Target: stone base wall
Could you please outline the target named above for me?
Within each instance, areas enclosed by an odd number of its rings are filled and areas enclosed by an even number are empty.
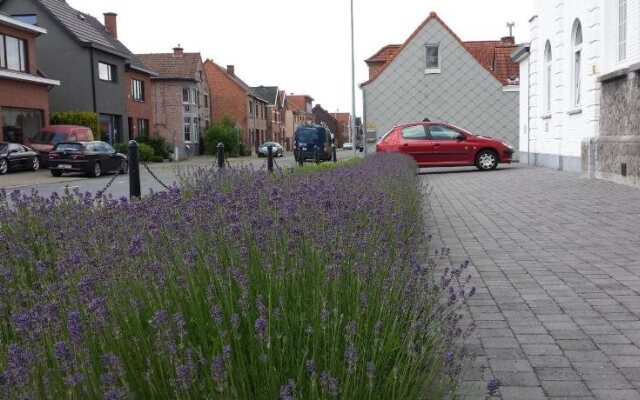
[[[538,166],[550,168],[557,170],[561,170],[575,172],[581,172],[581,161],[579,157],[565,156],[556,154],[536,153],[529,153],[520,151],[519,154],[519,163],[534,166]]]
[[[600,78],[601,84],[600,127],[600,136],[583,140],[581,145],[582,161],[581,170],[584,177],[594,179],[601,179],[623,184],[640,187],[640,66],[636,65],[616,71]]]

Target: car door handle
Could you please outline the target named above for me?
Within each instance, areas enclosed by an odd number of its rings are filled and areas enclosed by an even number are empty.
[[[410,145],[408,143],[405,143],[402,145],[406,147]]]

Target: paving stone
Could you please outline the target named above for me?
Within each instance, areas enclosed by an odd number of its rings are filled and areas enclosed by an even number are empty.
[[[588,388],[583,382],[579,381],[541,381],[541,384],[546,394],[553,396],[588,396],[593,395]]]
[[[597,346],[590,340],[568,340],[562,339],[564,340],[556,340],[556,342],[562,350],[596,350]]]
[[[496,374],[500,372],[506,371],[513,372],[533,372],[533,368],[527,359],[489,359],[489,365],[492,371]]]
[[[502,399],[507,400],[537,400],[544,399],[545,395],[541,387],[529,387],[517,386],[513,387],[509,386],[505,386],[500,388],[500,392]]]
[[[520,344],[552,344],[556,342],[550,335],[546,334],[535,335],[536,334],[520,334],[515,336]]]
[[[627,389],[607,389],[605,390],[592,390],[593,394],[595,395],[598,400],[637,400],[640,395],[637,390]]]
[[[528,356],[529,361],[533,367],[571,367],[571,364],[567,358],[561,355],[552,355],[548,356]]]
[[[541,386],[535,374],[531,371],[527,372],[519,371],[492,371],[495,377],[499,379],[502,385],[507,386]]]
[[[534,356],[540,356],[549,355],[549,356],[562,354],[558,345],[554,344],[525,344],[521,346],[523,350],[527,355]]]
[[[535,368],[535,372],[539,380],[550,381],[556,380],[559,381],[578,381],[582,380],[580,376],[573,368],[561,368],[543,367]]]

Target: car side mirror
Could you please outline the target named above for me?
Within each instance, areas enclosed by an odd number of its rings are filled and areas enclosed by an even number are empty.
[[[460,134],[459,135],[457,139],[457,141],[462,141],[466,140],[466,137],[464,135]]]

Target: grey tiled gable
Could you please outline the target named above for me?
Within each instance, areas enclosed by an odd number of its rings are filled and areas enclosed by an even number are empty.
[[[36,0],[46,9],[69,31],[81,42],[88,43],[94,43],[111,50],[117,51],[116,47],[99,31],[88,20],[88,15],[73,8],[64,1],[58,0]]]
[[[271,105],[275,105],[277,101],[278,90],[278,86],[271,86],[267,87],[263,86],[257,87],[251,87],[252,91],[260,98],[266,100],[267,103]]]

